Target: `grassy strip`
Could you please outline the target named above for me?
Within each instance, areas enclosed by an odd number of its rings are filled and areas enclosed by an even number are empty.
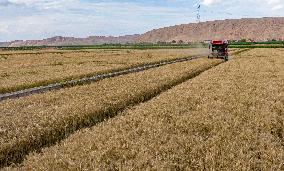
[[[11,50],[15,51],[16,50],[40,50],[54,48],[54,49],[67,50],[72,50],[91,49],[136,49],[140,50],[153,49],[175,49],[194,48],[200,48],[201,46],[206,47],[208,47],[208,44],[204,43],[184,44],[153,44],[150,43],[146,44],[112,44],[92,45],[83,45],[63,46],[35,46],[15,47],[0,47],[0,49],[4,51],[8,50],[12,51]]]
[[[93,46],[87,47],[89,46],[75,47],[62,47],[58,49],[67,50],[75,50],[92,49],[130,49],[141,50],[158,49],[180,49],[197,48],[204,48],[208,47],[208,44],[201,45],[197,44],[199,45],[148,45],[142,46],[138,45],[124,46]]]
[[[284,45],[229,45],[229,48],[284,48]]]
[[[258,45],[256,44],[265,45],[269,45],[274,44],[279,45],[280,44],[284,44],[284,41],[265,41],[263,42],[232,42],[229,44],[234,45]]]
[[[88,129],[76,133],[54,147],[44,149],[42,153],[30,155],[19,170],[233,170],[284,170],[284,151],[283,140],[284,130],[284,119],[283,115],[284,109],[284,71],[282,53],[259,49],[254,49],[248,53],[249,58],[237,58],[205,72],[199,76],[172,89],[147,102],[126,111],[117,117]]]
[[[129,106],[145,101],[155,96],[165,90],[195,76],[201,72],[221,63],[221,60],[208,60],[203,58],[192,61],[174,64],[153,69],[140,73],[131,74],[127,76],[113,78],[101,81],[93,84],[82,86],[78,86],[67,89],[32,96],[16,100],[10,100],[0,103],[0,123],[1,127],[0,148],[0,159],[1,167],[16,162],[21,162],[25,156],[30,152],[55,143],[60,140],[65,138],[75,131],[82,128],[91,126],[103,120],[113,116],[118,112]]]
[[[96,45],[68,46],[39,46],[19,47],[0,47],[0,50],[5,51],[16,51],[23,50],[21,51],[30,50],[41,50],[48,49],[69,50],[74,50],[95,49],[134,49],[138,50],[157,49],[180,49],[193,48],[197,48],[204,47],[204,48],[208,47],[208,43],[196,43],[194,44],[163,44],[165,45],[159,44],[112,44]],[[246,42],[230,43],[230,47],[240,47],[244,46],[251,47],[261,47],[263,48],[272,46],[279,47],[277,46],[282,46],[283,48],[283,41],[276,41],[274,42]]]

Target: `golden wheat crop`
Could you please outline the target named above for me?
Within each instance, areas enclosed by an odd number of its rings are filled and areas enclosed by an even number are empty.
[[[175,49],[171,50],[101,50],[79,51],[34,51],[21,53],[11,52],[0,52],[0,93],[2,93],[46,84],[61,81],[65,79],[77,78],[92,74],[93,75],[101,72],[105,72],[118,69],[127,68],[138,65],[172,59],[180,57],[190,56],[198,54],[203,51],[200,49],[188,49],[180,50]]]
[[[53,92],[49,92],[45,94],[40,94],[15,100],[11,100],[0,102],[0,161],[4,164],[8,164],[12,161],[19,161],[25,154],[31,150],[40,148],[44,145],[58,141],[74,131],[83,127],[88,126],[105,119],[128,106],[143,101],[170,87],[191,77],[200,72],[221,62],[221,60],[209,60],[202,58],[191,61],[174,64],[124,76],[103,80],[93,84],[82,86],[78,86]]]
[[[272,49],[253,49],[244,55],[205,72],[196,78],[177,86],[149,101],[126,111],[114,118],[93,127],[78,132],[55,146],[44,149],[42,153],[30,155],[20,169],[27,170],[149,170],[284,170],[284,86],[284,63],[283,52]]]
[[[239,48],[230,48],[229,51],[230,52],[232,53],[233,52],[239,51],[241,49]]]

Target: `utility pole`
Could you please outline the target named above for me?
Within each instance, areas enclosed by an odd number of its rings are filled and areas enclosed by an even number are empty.
[[[200,16],[200,11],[201,5],[199,3],[197,10],[197,23],[200,23],[201,15]]]

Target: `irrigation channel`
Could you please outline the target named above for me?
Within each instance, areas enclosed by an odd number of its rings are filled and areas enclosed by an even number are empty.
[[[3,101],[9,99],[14,99],[32,95],[33,94],[38,94],[43,93],[54,90],[58,90],[63,88],[86,84],[99,81],[108,78],[115,77],[132,73],[144,71],[149,69],[171,64],[193,60],[199,58],[204,57],[204,55],[200,56],[182,58],[165,61],[152,64],[148,64],[141,66],[128,69],[119,71],[101,74],[96,75],[91,77],[87,77],[79,79],[76,79],[58,83],[51,84],[44,86],[36,87],[22,90],[3,94],[0,94],[0,101]]]

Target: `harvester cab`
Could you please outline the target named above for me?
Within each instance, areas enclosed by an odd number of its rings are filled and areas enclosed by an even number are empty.
[[[228,41],[224,40],[213,40],[215,41],[211,41],[210,43],[209,50],[211,47],[212,51],[211,54],[207,57],[210,58],[216,58],[225,59],[223,60],[228,61]]]

